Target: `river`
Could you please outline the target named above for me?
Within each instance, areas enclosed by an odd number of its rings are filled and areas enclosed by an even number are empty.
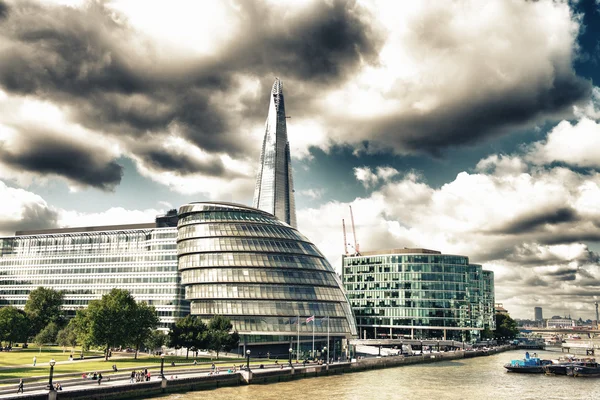
[[[386,399],[414,399],[433,400],[454,399],[458,400],[477,399],[507,400],[568,399],[578,400],[589,399],[600,399],[600,378],[576,378],[564,376],[546,376],[542,374],[524,374],[506,373],[503,365],[513,359],[524,357],[524,351],[510,351],[490,356],[428,364],[411,365],[387,369],[381,369],[364,372],[307,379],[271,384],[228,387],[212,390],[168,395],[159,398],[163,400],[189,400],[196,399],[227,400],[273,400],[312,399],[316,400],[331,399],[339,400]],[[538,357],[551,359],[560,357],[560,352],[537,351]]]

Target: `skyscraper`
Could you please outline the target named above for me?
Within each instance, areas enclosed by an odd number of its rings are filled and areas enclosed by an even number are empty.
[[[535,321],[543,321],[543,318],[542,307],[534,307],[534,313]]]
[[[285,109],[282,82],[277,77],[272,88],[269,109],[265,127],[265,132],[258,171],[253,203],[253,207],[275,215],[279,219],[293,227],[297,227],[294,197],[290,152],[287,134]]]

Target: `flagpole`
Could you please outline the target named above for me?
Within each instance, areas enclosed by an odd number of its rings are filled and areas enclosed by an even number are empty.
[[[314,316],[312,321],[311,321],[313,325],[313,329],[312,344],[312,357],[314,361],[315,349],[315,321]]]
[[[298,313],[297,325],[298,323],[297,334],[297,350],[296,359],[299,360],[300,352],[300,343],[299,339],[300,333],[300,317]]]
[[[328,366],[329,362],[329,355],[331,350],[330,345],[330,333],[329,322],[330,318],[328,315],[327,320],[328,321],[327,328],[327,349],[326,353],[327,357],[326,363]]]

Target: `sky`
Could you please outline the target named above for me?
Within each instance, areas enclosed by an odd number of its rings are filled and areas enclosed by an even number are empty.
[[[516,318],[533,318],[533,307],[542,306],[545,318],[557,315],[595,319],[594,302],[600,300],[600,9],[598,0],[563,1],[477,0],[399,2],[395,1],[169,0],[0,0],[0,235],[11,236],[17,230],[149,222],[159,214],[192,201],[230,201],[251,205],[271,86],[277,76],[283,81],[292,159],[299,230],[318,246],[338,272],[344,250],[342,219],[346,221],[349,243],[354,243],[350,227],[350,204],[353,212],[360,250],[416,247],[463,255],[495,273],[496,299]]]

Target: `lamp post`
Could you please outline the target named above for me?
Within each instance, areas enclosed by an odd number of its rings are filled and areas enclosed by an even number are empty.
[[[420,340],[420,346],[421,348],[420,353],[423,354],[423,342],[424,341]]]
[[[53,381],[53,371],[55,363],[56,363],[54,359],[52,359],[49,361],[50,369],[49,378],[49,382],[47,388],[49,391],[53,391],[54,390]]]
[[[161,366],[160,373],[161,379],[165,379],[164,374],[164,354],[165,353],[161,354]]]
[[[247,361],[247,371],[250,371],[249,364],[251,351],[249,349],[246,351]]]
[[[289,364],[291,368],[292,366],[292,354],[293,350],[290,346],[289,351]]]
[[[324,347],[323,348],[323,353],[326,358],[325,357],[326,363],[327,366],[329,363],[328,350],[326,346]]]

